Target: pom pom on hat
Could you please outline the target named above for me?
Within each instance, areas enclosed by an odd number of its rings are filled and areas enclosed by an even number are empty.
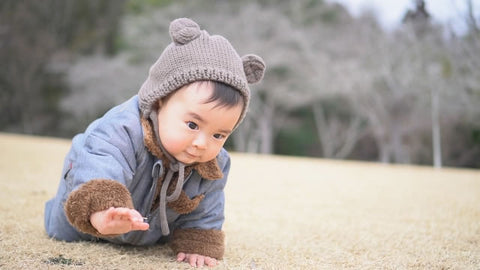
[[[199,36],[201,31],[199,25],[195,22],[190,19],[186,18],[180,18],[171,22],[169,29],[169,32],[173,42],[178,45],[182,45],[187,43],[193,40]]]
[[[263,59],[256,55],[250,54],[249,54],[242,57],[242,60],[245,73],[248,83],[252,84],[258,82],[262,79],[264,75],[265,67],[266,67],[264,62]]]

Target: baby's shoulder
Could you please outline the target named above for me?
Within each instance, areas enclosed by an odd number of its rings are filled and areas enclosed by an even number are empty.
[[[110,142],[121,141],[128,141],[134,143],[138,141],[139,144],[143,143],[143,133],[141,123],[137,96],[135,96],[123,103],[112,108],[99,118],[90,124],[85,133],[86,136],[92,135],[96,137],[104,138]]]

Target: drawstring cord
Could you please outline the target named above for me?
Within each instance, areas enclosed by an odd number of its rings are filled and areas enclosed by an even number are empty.
[[[162,235],[168,235],[170,234],[166,212],[166,204],[173,201],[177,200],[181,193],[183,187],[184,181],[184,175],[185,165],[178,161],[167,152],[164,148],[160,140],[158,133],[158,119],[156,110],[153,110],[150,114],[150,118],[154,127],[154,132],[158,142],[159,146],[166,157],[170,160],[170,164],[169,169],[162,184],[159,196],[160,204],[159,202],[160,223],[161,227]],[[175,172],[178,172],[178,179],[175,188],[174,192],[168,196],[167,193],[168,188]]]
[[[181,192],[183,186],[184,180],[184,164],[179,163],[177,164],[171,164],[164,181],[163,181],[161,189],[159,196],[160,200],[159,208],[160,216],[160,222],[162,233],[163,235],[167,235],[170,233],[166,213],[166,203],[177,200]],[[167,190],[173,176],[174,172],[179,172],[179,175],[175,190],[170,196],[167,196]]]

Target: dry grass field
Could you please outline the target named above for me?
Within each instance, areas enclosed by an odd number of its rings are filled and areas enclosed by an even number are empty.
[[[234,153],[232,157],[232,169],[226,192],[226,222],[224,227],[227,237],[227,248],[224,260],[216,269],[480,269],[480,170],[438,169],[412,166],[395,166],[367,163],[271,156],[263,156]],[[56,190],[63,158],[70,144],[68,140],[0,134],[0,269],[190,269],[188,265],[174,262],[172,252],[166,246],[137,247],[85,242],[67,243],[48,239],[43,228],[43,209],[45,201],[53,196]]]

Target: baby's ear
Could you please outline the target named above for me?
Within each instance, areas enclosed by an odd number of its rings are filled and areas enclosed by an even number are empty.
[[[188,43],[193,40],[199,36],[201,32],[200,28],[198,24],[192,20],[187,18],[180,18],[175,20],[170,23],[169,32],[173,42],[177,45],[183,45]]]
[[[243,66],[244,70],[247,80],[247,82],[251,84],[259,82],[259,81],[263,78],[266,66],[265,63],[262,58],[256,55],[252,54],[247,54],[242,57]]]

